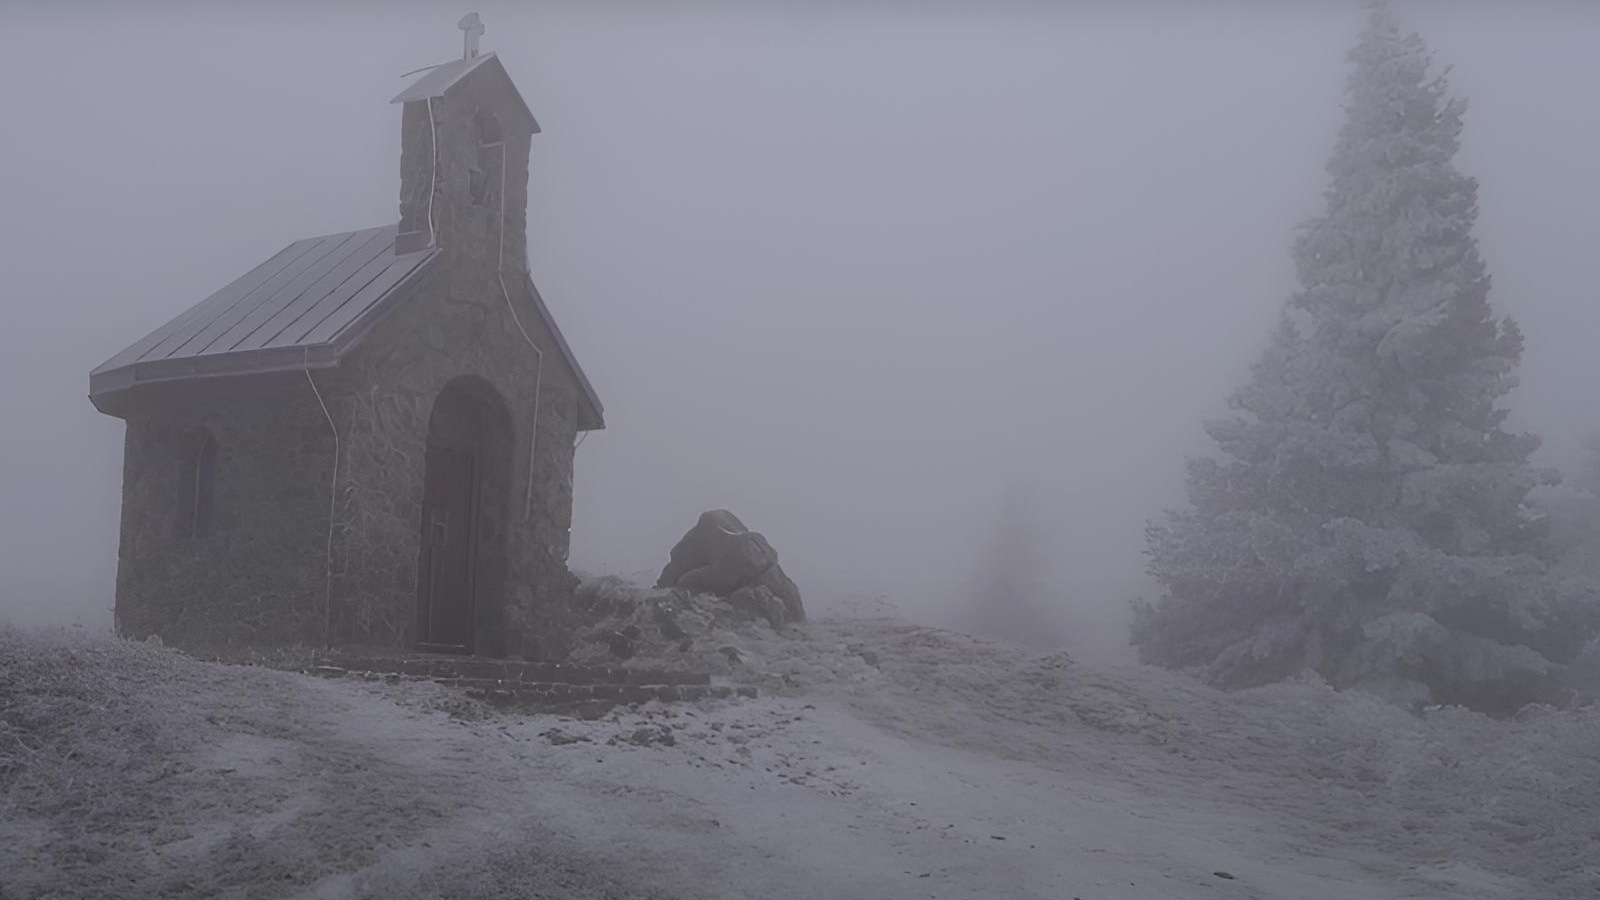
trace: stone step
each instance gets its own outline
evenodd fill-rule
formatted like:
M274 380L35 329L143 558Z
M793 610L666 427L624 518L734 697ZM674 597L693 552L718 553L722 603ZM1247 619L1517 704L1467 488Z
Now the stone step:
M759 696L755 687L701 684L585 684L560 681L520 681L489 678L441 677L320 665L306 670L311 674L327 677L350 677L394 683L406 681L429 681L463 689L467 695L500 707L535 712L569 713L586 717L597 717L618 706L652 702L690 702L710 699L753 698Z
M503 682L558 683L588 685L710 685L711 679L707 673L656 670L621 667L589 667L550 662L536 662L444 656L358 657L331 656L317 661L317 665L355 672L383 673L438 679L484 679Z
M711 699L727 699L736 697L755 698L756 689L723 685L576 685L556 683L501 683L493 685L462 685L470 696L505 705L568 703L593 700L612 701L618 704L630 704L650 702L689 702Z

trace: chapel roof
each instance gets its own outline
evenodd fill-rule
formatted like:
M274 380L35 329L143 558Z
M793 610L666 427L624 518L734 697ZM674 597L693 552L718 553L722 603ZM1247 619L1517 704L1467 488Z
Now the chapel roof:
M107 400L140 385L336 366L439 260L438 248L411 245L395 224L298 240L103 363L90 373L90 398L100 409L108 409ZM604 427L601 403L530 279L525 286L536 310L578 382L588 405L579 415L580 429Z
M299 239L114 356L90 373L91 399L145 383L331 365L437 260L438 250L424 247L408 253L396 253L397 225Z

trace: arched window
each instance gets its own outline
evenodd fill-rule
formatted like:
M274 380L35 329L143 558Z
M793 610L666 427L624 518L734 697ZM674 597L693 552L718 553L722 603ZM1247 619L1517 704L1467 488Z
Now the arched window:
M213 532L215 521L215 485L217 462L217 442L209 429L201 427L192 430L185 435L182 443L177 522L179 536L190 538L205 537Z
M487 109L479 109L474 117L474 133L477 144L477 164L469 170L469 194L474 205L497 208L500 203L501 180L503 176L503 133L498 119Z
M474 117L474 125L475 133L479 145L499 144L504 140L499 120L486 108L477 111Z

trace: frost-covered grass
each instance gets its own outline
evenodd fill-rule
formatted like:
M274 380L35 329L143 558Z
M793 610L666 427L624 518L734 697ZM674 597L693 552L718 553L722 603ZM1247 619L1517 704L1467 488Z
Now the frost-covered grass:
M78 844L83 862L91 862L98 850L88 837L112 825L145 815L159 799L159 784L169 760L193 746L195 715L183 697L204 687L191 661L152 644L126 643L66 630L28 632L8 627L0 629L0 823L16 824L25 818L49 821L53 834L7 833L7 839L29 845L53 838Z
M480 735L452 727L442 713L417 711L374 700L359 688L268 668L201 662L159 645L58 631L30 631L0 626L0 898L42 900L132 900L136 898L377 897L351 887L348 873L378 866L402 884L411 881L403 860L450 832L440 824L483 820L494 796L506 794L506 769L478 771L457 761L481 756ZM499 881L462 872L436 891L396 887L381 896L401 900L441 897L531 897L566 884L578 898L619 896L606 879L584 872L581 855L556 860L524 852L514 868L525 876L513 892L479 894L474 885ZM436 685L421 685L415 691L415 707L456 706ZM482 855L477 845L454 847L459 862ZM530 842L546 838L537 829L526 832Z
M952 860L943 895L1055 896L1032 886L1099 869L1069 843L1047 857L1025 855L1031 844L1092 834L1118 808L1136 812L1126 871L1150 863L1138 886L1083 897L1216 896L1214 887L1139 893L1189 860L1237 850L1255 896L1285 896L1290 875L1331 889L1297 896L1375 896L1318 868L1337 865L1395 890L1383 896L1590 898L1600 875L1600 711L1535 711L1505 722L1450 708L1416 716L1372 698L1302 683L1224 694L1162 669L1093 667L1005 643L888 620L819 620L782 631L709 617L698 640L739 650L723 677L763 687L762 702L631 713L585 723L479 714L463 719L445 687L331 682L274 670L199 662L157 646L57 632L0 631L0 895L55 897L522 897L675 895L639 872L683 867L728 881L683 895L724 896L772 888L756 877L779 851L803 874L807 852L784 837L797 826L819 841L837 832L897 850L899 863L859 854L861 896L926 896L893 880L921 860ZM610 745L614 735L669 722L684 729L669 749ZM907 772L948 772L953 794L927 794ZM1003 847L977 847L1002 823L1013 839ZM559 745L544 736L554 726L583 740ZM970 826L976 843L937 842ZM1244 849L1204 842L1219 829ZM893 811L913 799L920 825ZM1010 866L1034 881L1007 881ZM743 822L737 834L710 822Z
M175 867L189 848L220 860L216 848L236 839L227 816L229 794L207 778L197 779L194 759L228 730L229 709L247 719L264 713L252 701L258 673L200 663L157 643L129 642L67 630L28 630L0 627L0 895L38 897L219 896L265 877L282 877L297 861L264 853L251 860L237 853L232 866L201 866L189 873Z
M1148 667L1079 666L1063 654L1037 654L1008 643L896 622L823 620L794 640L764 642L747 654L761 660L767 683L786 682L788 690L838 697L868 719L912 734L1069 772L1092 769L1156 792L1222 793L1233 801L1280 816L1287 829L1306 842L1340 841L1400 854L1418 864L1444 867L1463 864L1526 881L1539 897L1582 895L1600 883L1600 706L1570 712L1532 708L1514 720L1497 720L1456 707L1433 709L1419 716L1360 692L1337 692L1320 683L1283 684L1240 692L1221 692L1176 673Z
M1548 897L1600 883L1600 706L1567 712L1532 707L1515 720L1497 720L1457 707L1435 708L1419 716L1360 692L1338 692L1321 683L1294 683L1236 692L1216 691L1185 676L1152 667L1080 666L1063 653L1037 653L1014 644L887 619L823 619L777 632L739 618L719 628L711 618L705 645L737 647L742 663L725 667L730 679L759 686L769 695L837 698L867 720L921 738L1070 772L1091 769L1155 791L1225 793L1235 801L1282 817L1286 831L1311 844L1336 840L1402 854L1420 866L1467 866L1525 881ZM674 656L673 648L644 646L641 653Z

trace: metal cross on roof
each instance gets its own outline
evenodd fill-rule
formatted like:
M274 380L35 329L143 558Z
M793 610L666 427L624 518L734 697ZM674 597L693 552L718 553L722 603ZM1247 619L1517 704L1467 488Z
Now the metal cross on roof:
M484 33L485 28L478 13L474 12L462 17L458 22L458 28L464 32L464 40L463 59L472 59L479 55L478 37Z

